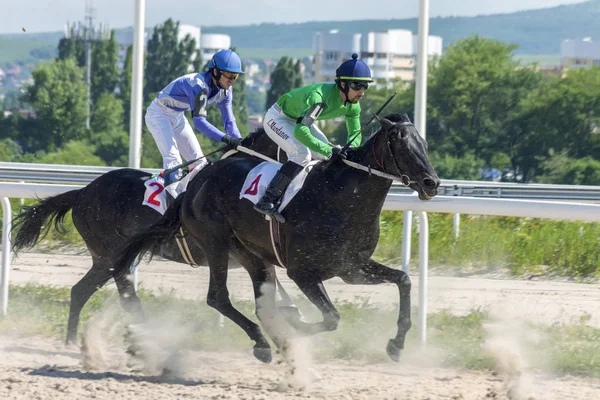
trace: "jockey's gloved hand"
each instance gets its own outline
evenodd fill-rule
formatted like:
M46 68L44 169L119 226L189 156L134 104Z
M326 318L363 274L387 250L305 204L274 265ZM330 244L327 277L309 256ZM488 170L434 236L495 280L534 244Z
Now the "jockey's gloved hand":
M233 148L234 149L235 149L241 144L242 140L242 138L238 138L233 136L228 135L224 135L221 140L223 142L227 144Z
M344 150L343 152L343 147L339 145L337 145L332 147L332 151L331 158L335 157L339 157L343 159L346 159L347 155L346 154Z

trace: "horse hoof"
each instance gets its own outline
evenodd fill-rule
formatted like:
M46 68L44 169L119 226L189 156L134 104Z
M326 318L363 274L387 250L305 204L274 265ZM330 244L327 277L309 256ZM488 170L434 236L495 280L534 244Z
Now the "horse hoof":
M393 339L388 340L388 344L386 349L387 353L392 360L396 362L399 362L400 358L400 354L402 349L396 345Z
M253 353L255 357L256 358L262 362L266 363L270 363L272 360L272 355L270 347L260 347L254 346L254 350Z

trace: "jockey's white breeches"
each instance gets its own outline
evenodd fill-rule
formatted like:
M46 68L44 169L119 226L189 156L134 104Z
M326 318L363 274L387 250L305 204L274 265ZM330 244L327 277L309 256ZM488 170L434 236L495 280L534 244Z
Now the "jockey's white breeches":
M203 153L192 128L182 112L175 111L161 104L154 100L147 109L145 116L146 125L151 133L163 158L163 168L168 169L176 166L182 163L182 156L187 161L203 157ZM208 162L203 158L189 166L192 168L198 167L203 168Z
M268 136L282 149L287 153L288 160L304 167L313 159L319 160L326 159L326 157L316 152L312 151L294 137L294 132L296 125L296 121L285 115L276 103L266 113L263 123L264 128ZM310 128L311 134L319 140L325 143L329 143L327 137L313 124Z

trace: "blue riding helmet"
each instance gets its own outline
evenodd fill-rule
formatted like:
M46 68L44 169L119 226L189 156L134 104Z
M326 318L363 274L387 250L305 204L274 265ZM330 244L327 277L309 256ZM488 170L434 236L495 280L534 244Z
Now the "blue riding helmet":
M336 81L362 81L373 82L370 69L367 64L362 61L358 60L358 55L355 53L353 53L350 60L343 62L336 71Z
M227 49L225 50L221 50L214 54L209 64L209 69L215 68L215 66L218 70L240 74L244 74L244 71L242 71L242 63L240 57L232 50Z

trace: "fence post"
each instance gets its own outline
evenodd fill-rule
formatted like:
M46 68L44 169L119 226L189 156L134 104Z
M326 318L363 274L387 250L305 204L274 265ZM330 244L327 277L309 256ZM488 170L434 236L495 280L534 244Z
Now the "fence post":
M10 202L8 198L2 197L3 220L2 235L2 270L0 282L0 305L2 316L7 316L8 304L9 278L10 266L11 242L12 216L12 211Z
M418 314L419 340L422 347L424 347L426 343L427 317L427 303L428 269L428 256L429 234L428 218L426 212L419 212L419 222L420 226L419 241L419 303Z
M457 241L459 236L460 230L460 215L459 213L455 213L453 216L453 233L454 241Z
M411 240L412 228L412 221L413 211L404 211L403 218L403 223L402 246L402 269L405 273L409 274L410 266Z

